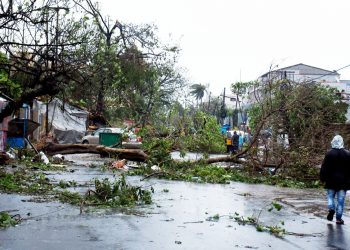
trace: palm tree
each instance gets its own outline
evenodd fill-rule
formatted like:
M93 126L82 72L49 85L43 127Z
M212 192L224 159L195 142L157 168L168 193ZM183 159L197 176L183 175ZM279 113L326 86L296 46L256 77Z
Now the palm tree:
M202 100L204 96L207 91L207 89L206 91L207 86L200 84L194 84L189 87L193 90L189 92L191 93L190 94L194 96L196 98L197 104L197 108L198 106L198 100L200 100L202 104Z

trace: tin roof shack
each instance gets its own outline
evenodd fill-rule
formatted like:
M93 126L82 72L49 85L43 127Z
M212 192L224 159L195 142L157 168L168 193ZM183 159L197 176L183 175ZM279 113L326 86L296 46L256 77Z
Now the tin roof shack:
M48 124L50 133L52 133L55 139L61 144L80 143L82 138L85 134L87 124L88 112L77 107L64 103L58 98L54 98L48 105ZM39 132L34 135L37 140L41 137L40 136L45 134L46 128L46 103L36 100L33 104L33 119L42 125Z
M8 124L7 143L10 147L17 148L22 148L26 147L28 141L28 136L31 136L36 129L40 126L40 124L29 119L25 118L17 118L10 120Z

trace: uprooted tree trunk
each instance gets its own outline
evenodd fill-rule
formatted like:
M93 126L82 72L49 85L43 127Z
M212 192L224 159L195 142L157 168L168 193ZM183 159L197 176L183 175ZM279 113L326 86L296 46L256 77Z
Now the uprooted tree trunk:
M205 160L206 163L208 164L220 162L227 162L236 163L240 164L244 162L234 155L232 156L227 156L211 158Z
M146 160L149 156L141 150L137 149L128 149L112 148L100 145L84 144L63 144L47 143L42 149L45 153L49 155L60 154L71 154L90 153L99 154L105 156L116 156L120 158L129 160L142 162Z

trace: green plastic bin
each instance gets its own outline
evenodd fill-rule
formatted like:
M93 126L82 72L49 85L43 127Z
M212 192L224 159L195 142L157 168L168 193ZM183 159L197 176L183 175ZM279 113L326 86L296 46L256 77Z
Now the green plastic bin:
M120 133L100 133L99 136L99 144L102 145L110 147L121 148L122 146L122 134Z

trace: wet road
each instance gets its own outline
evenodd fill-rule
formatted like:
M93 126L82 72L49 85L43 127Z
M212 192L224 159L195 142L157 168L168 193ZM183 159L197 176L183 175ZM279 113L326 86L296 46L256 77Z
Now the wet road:
M140 182L140 176L128 177L128 182L148 188L152 186L155 190L152 205L140 207L127 211L86 209L81 215L79 208L57 202L32 202L30 196L0 194L0 210L16 210L24 218L29 218L16 227L0 230L0 249L118 249L306 249L350 249L350 228L347 224L343 226L339 226L324 219L326 212L326 204L323 190L300 190L274 187L263 185L254 185L239 183L233 183L225 185L215 184L203 184L164 180L150 179ZM52 173L49 178L57 180L76 180L80 183L84 183L94 178L114 178L113 173L102 172L97 168L91 168L87 167L93 159L89 156L77 159L79 166L73 166L74 173ZM236 212L245 217L256 216L265 225L276 225L283 221L283 227L289 232L305 236L287 235L282 239L264 232L257 232L254 226L240 225L231 218ZM267 212L270 202L276 199L283 204L282 211ZM206 220L211 216L220 215L219 220L215 221ZM349 210L346 210L344 220L350 223ZM103 163L103 159L97 162Z

